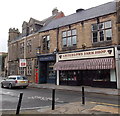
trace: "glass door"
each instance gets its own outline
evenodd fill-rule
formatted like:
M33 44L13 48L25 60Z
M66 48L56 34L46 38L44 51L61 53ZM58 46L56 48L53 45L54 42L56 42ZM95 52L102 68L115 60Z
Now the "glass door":
M47 82L50 83L55 83L56 75L55 71L53 69L55 62L48 62L48 66L47 75Z

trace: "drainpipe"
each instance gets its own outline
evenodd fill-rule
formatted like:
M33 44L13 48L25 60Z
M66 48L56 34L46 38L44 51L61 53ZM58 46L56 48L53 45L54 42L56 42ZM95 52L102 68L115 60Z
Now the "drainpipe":
M25 37L24 42L24 59L26 59L26 48L27 50L26 46L27 42L25 41L27 41L27 37ZM26 66L24 69L24 75L26 75ZM27 62L27 61L26 60L26 62Z
M116 45L115 50L115 57L116 69L117 83L117 89L120 89L120 52L117 47Z

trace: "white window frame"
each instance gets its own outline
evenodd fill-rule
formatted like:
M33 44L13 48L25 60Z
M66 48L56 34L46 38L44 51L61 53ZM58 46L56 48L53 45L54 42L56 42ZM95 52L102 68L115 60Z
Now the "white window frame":
M92 29L91 27L92 31L92 43L96 43L101 42L110 41L112 40L112 21L110 20L103 22L97 24L96 22L96 24L92 24ZM111 30L111 39L109 40L107 40L106 33L107 30ZM97 32L97 42L94 42L93 37L93 32ZM100 39L100 32L103 31L104 33L104 40L102 41ZM107 23L110 22L110 27L105 27L106 22ZM97 29L95 30L93 30L93 25L96 25L97 27ZM100 29L99 27L101 23L102 25L103 23L103 28Z

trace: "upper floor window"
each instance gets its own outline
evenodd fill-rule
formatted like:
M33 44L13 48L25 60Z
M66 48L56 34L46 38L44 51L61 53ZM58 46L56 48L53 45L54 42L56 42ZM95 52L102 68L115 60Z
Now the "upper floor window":
M27 75L31 75L32 73L32 63L30 59L28 62L27 60Z
M48 34L47 36L43 36L42 38L43 42L43 50L49 50L50 48L50 36Z
M35 31L34 30L33 26L30 26L29 29L29 34L31 34Z
M21 43L20 44L20 54L24 54L24 42L23 42Z
M76 45L77 42L76 39L77 38L76 29L71 29L73 30L70 30L62 32L62 43L63 47L70 47L74 45Z
M27 51L28 53L32 51L32 42L33 41L29 40L27 42Z
M107 41L112 40L112 26L111 21L105 21L107 22L103 22L98 24L92 24L92 39L93 43L98 42Z

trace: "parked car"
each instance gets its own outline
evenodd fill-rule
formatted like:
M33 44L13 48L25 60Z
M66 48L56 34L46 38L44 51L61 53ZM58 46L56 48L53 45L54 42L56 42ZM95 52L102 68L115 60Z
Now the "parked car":
M21 87L25 88L29 85L29 81L28 81L27 77L19 75L10 75L12 76L7 76L9 77L1 81L1 88L7 87L11 89L11 88L16 87Z

